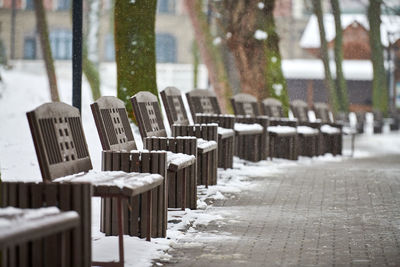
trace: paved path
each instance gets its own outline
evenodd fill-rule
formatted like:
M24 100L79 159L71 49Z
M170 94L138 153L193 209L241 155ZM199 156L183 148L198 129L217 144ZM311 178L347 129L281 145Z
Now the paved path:
M287 171L279 176L258 178L254 182L258 183L257 189L247 192L242 192L238 198L230 199L220 203L216 210L220 210L229 223L224 224L210 223L203 231L211 234L224 233L226 238L203 240L200 246L184 246L171 252L173 257L170 266L320 266L345 266L349 265L376 266L400 266L400 154L349 160L341 162L319 162L311 166L300 166L290 167ZM194 241L182 239L181 243Z

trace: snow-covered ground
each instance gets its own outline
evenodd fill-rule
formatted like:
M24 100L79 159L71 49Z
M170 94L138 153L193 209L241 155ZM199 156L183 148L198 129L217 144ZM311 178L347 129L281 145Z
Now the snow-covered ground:
M213 235L204 233L201 229L212 221L222 224L230 223L224 217L221 207L217 210L213 205L216 201L239 197L241 191L251 190L256 186L252 182L255 178L275 176L292 166L314 164L329 161L340 161L347 160L350 150L345 147L344 156L338 157L326 156L315 158L301 158L296 162L284 160L264 161L257 163L251 163L235 158L233 170L218 170L218 185L205 188L199 185L198 192L198 210L170 210L167 239L156 238L149 242L133 237L124 237L125 244L126 266L148 266L152 264L153 259L157 259L158 264L170 261L168 250L186 246L196 247L210 239L235 238L226 233L220 233ZM27 68L21 65L9 71L2 71L4 83L0 85L0 168L2 180L40 181L41 177L25 113L50 100L47 81L43 67ZM379 135L366 134L357 137L355 157L369 157L377 154L392 153L400 153L400 136L398 132ZM93 260L105 260L118 259L117 237L105 237L99 230L100 203L98 198L93 198ZM83 80L82 115L84 129L95 171L100 169L100 163L101 147L89 105L92 101L90 92L87 82ZM61 66L58 70L58 82L61 99L66 103L71 104L71 91L72 85L70 72ZM115 83L111 82L114 74L108 74L106 70L101 76L104 81L101 92L106 95L115 95ZM182 243L178 242L182 238L193 241ZM141 139L136 135L136 140ZM370 127L366 129L370 133Z

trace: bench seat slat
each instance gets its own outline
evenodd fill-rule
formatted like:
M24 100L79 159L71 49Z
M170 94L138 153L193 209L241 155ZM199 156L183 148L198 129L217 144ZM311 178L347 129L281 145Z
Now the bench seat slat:
M90 182L93 186L93 195L96 196L112 195L135 196L156 187L162 183L164 178L160 174L138 173L127 173L120 171L111 171L101 172L91 171L87 173L74 175L59 178L53 181L56 182Z

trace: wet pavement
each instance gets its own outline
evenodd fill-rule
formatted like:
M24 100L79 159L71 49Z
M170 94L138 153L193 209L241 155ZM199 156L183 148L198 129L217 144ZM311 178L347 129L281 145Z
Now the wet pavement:
M183 238L179 247L168 252L173 256L167 266L341 266L400 266L400 150L398 154L385 154L339 161L315 162L308 164L293 166L278 174L254 179L257 186L249 191L241 192L238 197L225 199L216 203L213 212L222 214L225 222L212 222L202 229L202 238L199 243Z

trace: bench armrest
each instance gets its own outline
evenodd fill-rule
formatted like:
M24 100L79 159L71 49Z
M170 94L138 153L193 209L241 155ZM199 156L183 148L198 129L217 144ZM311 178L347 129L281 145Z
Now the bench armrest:
M218 137L217 132L218 124L214 123L208 123L210 124L205 124L183 125L175 125L177 124L172 125L172 132L173 136L177 137L178 136L192 136L197 138L201 138L205 140L213 141L217 141Z
M235 120L235 116L226 114L208 114L196 113L195 117L196 123L217 123L220 127L233 129Z
M181 153L197 156L197 138L192 136L186 137L179 136L177 137L149 137L145 138L144 143L144 147L149 150L161 150L168 151L176 153Z

